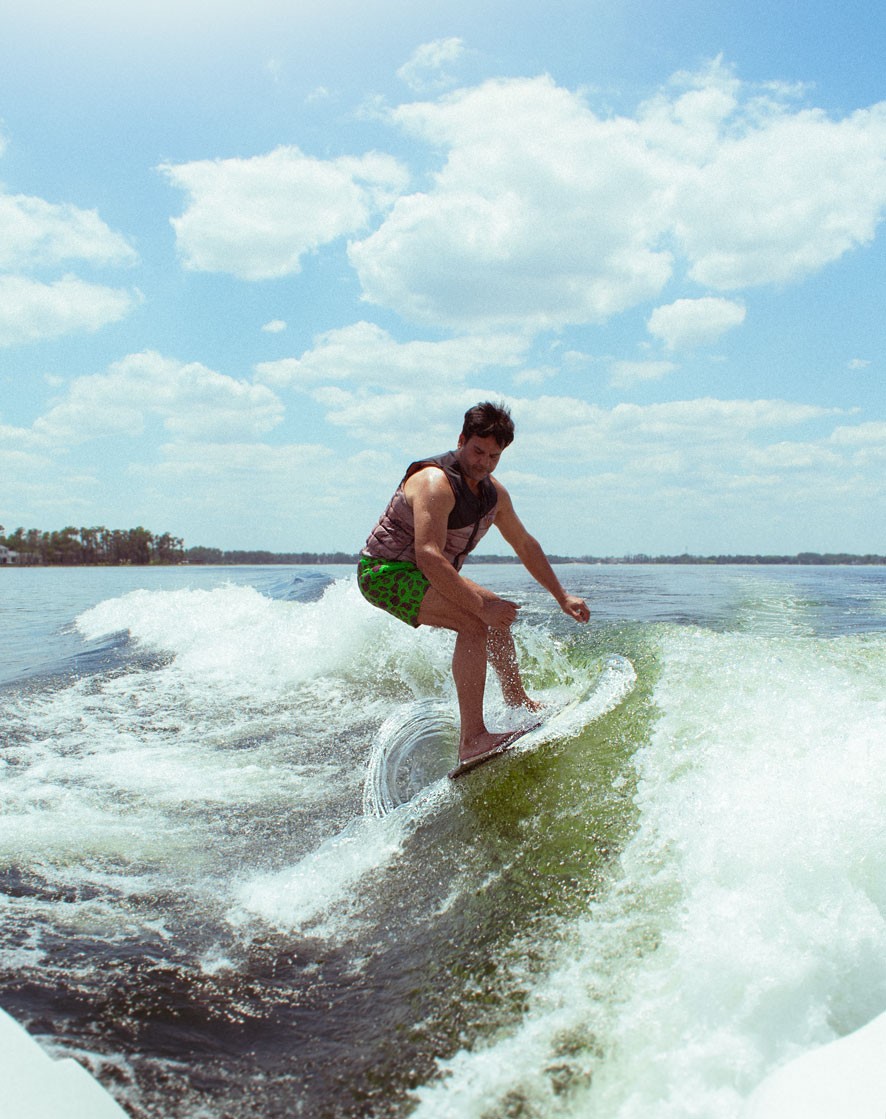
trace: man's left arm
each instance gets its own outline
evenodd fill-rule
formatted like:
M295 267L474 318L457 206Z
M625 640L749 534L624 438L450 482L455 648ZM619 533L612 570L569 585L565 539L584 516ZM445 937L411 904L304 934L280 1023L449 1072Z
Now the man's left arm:
M503 486L495 480L498 496L498 506L494 523L532 577L554 597L564 612L581 622L588 622L590 614L589 609L584 600L565 591L540 544L526 529L515 512L509 495Z

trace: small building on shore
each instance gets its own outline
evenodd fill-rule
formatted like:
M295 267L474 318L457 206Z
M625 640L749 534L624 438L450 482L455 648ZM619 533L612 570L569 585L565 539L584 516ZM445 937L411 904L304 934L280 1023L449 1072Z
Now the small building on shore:
M0 545L0 566L11 565L17 563L19 558L19 553L12 550L4 545Z

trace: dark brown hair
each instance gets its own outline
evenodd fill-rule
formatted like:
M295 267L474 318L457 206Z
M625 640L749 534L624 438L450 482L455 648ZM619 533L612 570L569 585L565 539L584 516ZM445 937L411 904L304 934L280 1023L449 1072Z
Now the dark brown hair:
M508 447L514 438L514 425L508 407L502 402L495 404L487 401L474 406L465 413L462 436L466 440L474 436L482 438L490 436L503 448Z

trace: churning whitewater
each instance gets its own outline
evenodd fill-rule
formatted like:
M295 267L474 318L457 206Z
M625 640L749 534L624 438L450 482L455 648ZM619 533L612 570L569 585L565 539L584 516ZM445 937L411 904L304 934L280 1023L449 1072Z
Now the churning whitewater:
M530 692L569 717L529 746L452 783L444 775L456 759L450 635L406 628L365 604L345 568L15 570L2 573L0 667L3 743L0 758L0 1004L54 1053L80 1058L135 1119L244 1119L248 1116L588 1119L739 1119L755 1086L790 1058L858 1030L886 1010L886 575L882 568L570 567L569 581L593 609L590 627L574 627L518 567L484 565L481 580L522 605L515 633ZM510 717L492 680L487 701L490 726Z

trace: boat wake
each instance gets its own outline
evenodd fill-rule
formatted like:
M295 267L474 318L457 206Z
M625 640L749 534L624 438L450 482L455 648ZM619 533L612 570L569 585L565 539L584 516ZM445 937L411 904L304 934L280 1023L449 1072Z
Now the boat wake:
M363 794L363 809L366 816L383 816L443 781L457 757L458 730L453 705L434 700L421 700L403 706L390 716L378 731L369 756ZM637 678L633 665L624 656L612 655L595 665L585 682L551 688L538 696L550 712L543 724L523 737L510 753L517 756L545 744L574 737L594 721L614 709L632 690ZM510 730L518 727L520 718L535 717L523 713L505 712L496 719L496 725Z

